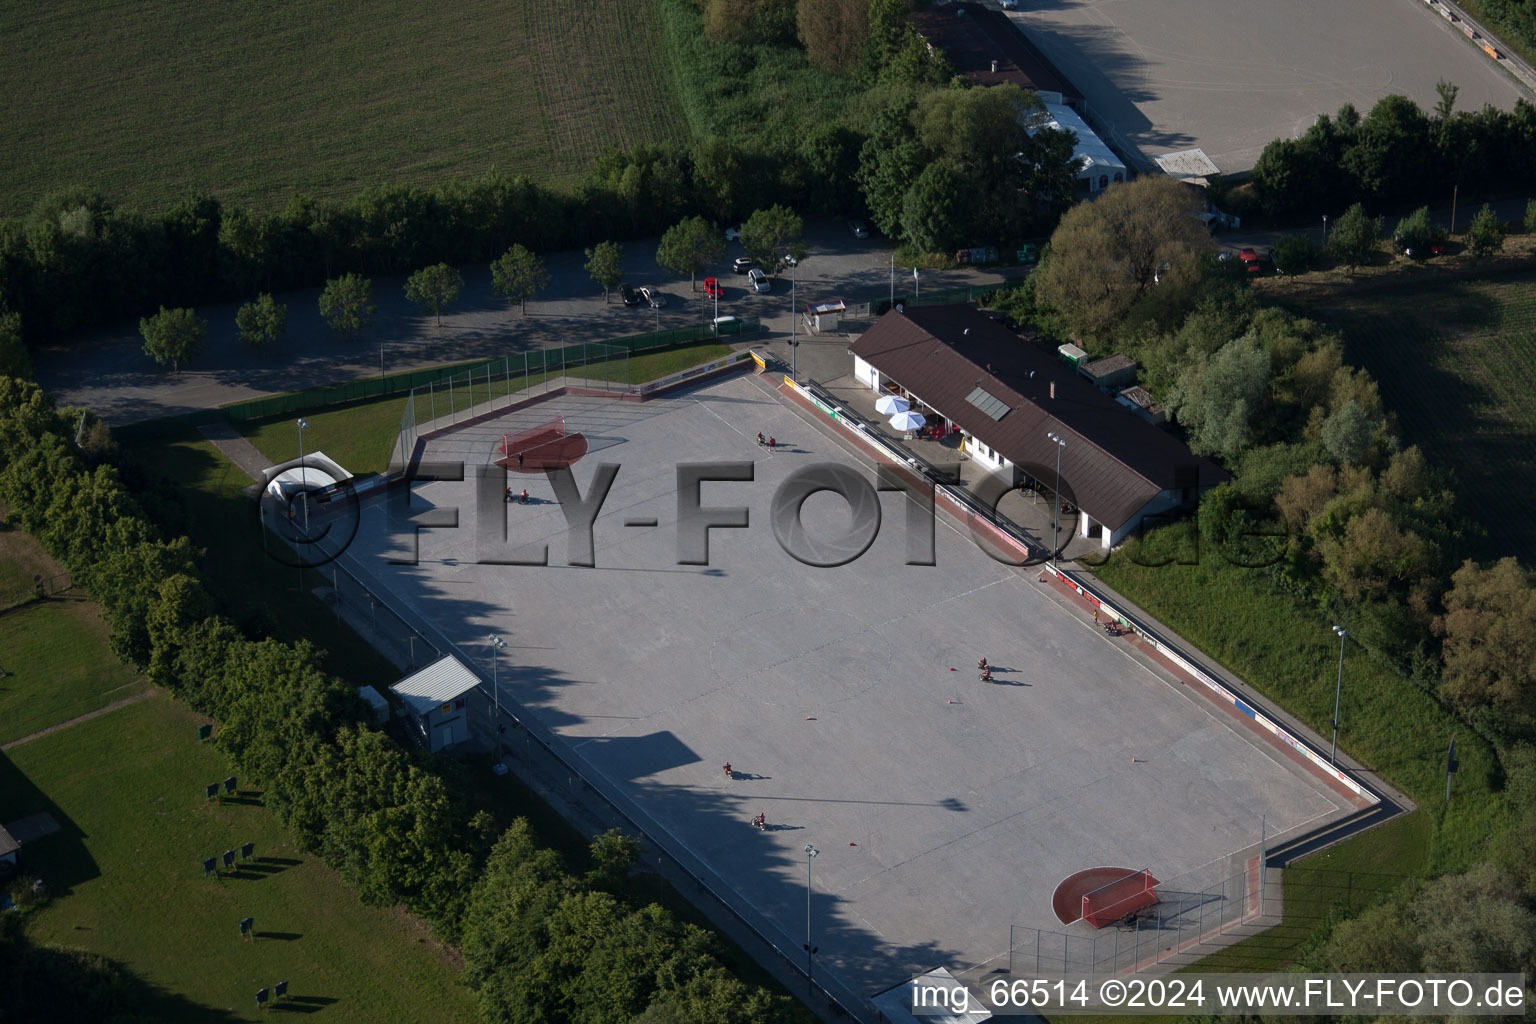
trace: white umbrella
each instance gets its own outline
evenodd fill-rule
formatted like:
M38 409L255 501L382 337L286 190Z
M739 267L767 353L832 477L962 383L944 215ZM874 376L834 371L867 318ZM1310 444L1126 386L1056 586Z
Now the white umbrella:
M925 417L920 414L908 411L904 411L893 416L889 422L896 429L904 431L915 431L924 425L926 421Z
M910 409L910 402L901 396L887 394L878 399L875 406L877 412L884 415L891 415L905 412Z

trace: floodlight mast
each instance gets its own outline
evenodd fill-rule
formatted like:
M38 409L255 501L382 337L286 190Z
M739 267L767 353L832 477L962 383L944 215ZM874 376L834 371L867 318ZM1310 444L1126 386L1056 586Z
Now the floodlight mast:
M806 940L804 946L807 956L807 969L808 995L814 994L813 981L813 956L816 950L811 944L811 860L819 854L819 850L810 844L805 844L804 851L807 855L807 889Z
M1060 468L1061 452L1067 442L1054 432L1048 432L1048 437L1056 446L1056 485L1053 497L1055 506L1053 524L1053 532L1051 562L1052 570L1056 570L1056 559L1058 550L1061 546L1059 538L1060 532L1059 520L1061 503L1060 486Z
M309 530L309 521L307 499L307 475L304 454L304 432L310 425L305 419L299 418L296 422L299 433L299 448L301 475L301 493L300 497L304 515L304 529L307 534Z
M499 700L499 678L497 662L497 652L506 646L505 641L497 635L492 634L487 637L492 649L493 671L493 699L497 745L497 767L499 771L503 764L502 730L501 715Z
M1334 625L1333 630L1340 639L1340 650L1336 691L1335 709L1332 722L1333 739L1330 757L1330 765L1334 765L1336 761L1337 746L1340 721L1340 703L1342 683L1342 674L1345 646L1349 633L1342 627Z

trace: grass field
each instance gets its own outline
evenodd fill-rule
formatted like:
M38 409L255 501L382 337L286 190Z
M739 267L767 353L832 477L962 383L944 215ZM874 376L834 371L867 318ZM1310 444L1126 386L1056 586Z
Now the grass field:
M407 0L366 4L280 0L259 4L212 4L181 0L158 4L64 0L50 5L0 5L0 94L7 98L6 144L0 147L1 215L23 214L47 191L83 185L124 206L157 214L190 188L258 209L278 209L294 191L334 199L378 183L438 184L495 170L566 186L583 177L595 157L609 146L688 139L667 71L652 4L472 0L436 5Z
M35 540L19 529L0 521L0 610L31 600L35 593L34 574L51 579L65 572L42 548Z
M402 394L304 414L311 426L304 432L308 451L324 451L358 476L385 471L397 437L406 399ZM581 371L587 378L631 382L653 380L730 354L730 347L707 342L585 366ZM237 429L274 463L297 457L297 436L292 413L233 424ZM478 377L471 386L463 386L463 381L451 391L453 412L466 414L473 406L542 384L548 375L537 373L526 376ZM450 390L441 384L433 401L429 402L424 388L419 392L416 415L422 424L430 419L433 409L439 417L448 415Z
M144 690L148 684L130 667L123 664L107 648L108 629L96 604L78 592L15 608L0 614L0 694L0 745ZM51 576L62 571L36 540L21 531L0 525L0 596L6 592L5 581L19 572L29 582L34 571ZM7 819L5 809L0 807L0 819Z
M108 629L97 605L83 596L59 597L12 610L0 616L0 669L7 674L0 682L0 744L8 742L145 690L148 684L132 668L120 662L107 646Z
M23 849L57 897L28 921L27 934L33 942L81 947L116 959L148 983L185 997L183 1020L262 1019L253 998L257 989L287 979L293 1011L324 1013L322 1019L354 1021L403 1020L468 1021L474 1018L473 996L455 982L453 966L415 920L392 910L365 907L333 871L293 848L288 836L247 785L235 800L205 801L203 787L229 774L223 755L194 737L199 717L162 694L0 754L0 791L6 794L7 819L47 810L64 828ZM200 861L247 842L254 843L256 859L233 876L205 877ZM236 923L246 916L254 918L255 941L242 943Z
M1435 464L1456 471L1462 509L1486 528L1490 542L1478 554L1484 558L1513 554L1529 565L1536 559L1536 474L1529 472L1530 454L1536 447L1536 326L1536 269L1482 279L1450 279L1424 274L1398 274L1389 287L1379 280L1358 293L1347 287L1314 287L1275 296L1292 309L1341 331L1346 339L1346 361L1366 368L1379 381L1385 406L1396 414L1405 441L1420 445Z

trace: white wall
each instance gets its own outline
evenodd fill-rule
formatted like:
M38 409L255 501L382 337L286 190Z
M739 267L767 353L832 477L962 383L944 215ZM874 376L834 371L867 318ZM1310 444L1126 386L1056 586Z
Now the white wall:
M854 374L857 380L874 391L878 392L880 388L880 376L877 370L861 357L854 356Z

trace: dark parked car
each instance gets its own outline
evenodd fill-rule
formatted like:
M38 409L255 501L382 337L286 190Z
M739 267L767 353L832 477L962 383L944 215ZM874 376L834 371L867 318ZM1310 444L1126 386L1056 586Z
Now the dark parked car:
M622 301L627 306L637 306L642 300L640 296L631 284L625 283L620 285L619 289Z
M743 274L756 265L756 262L752 257L737 257L733 263L733 269L736 274Z

